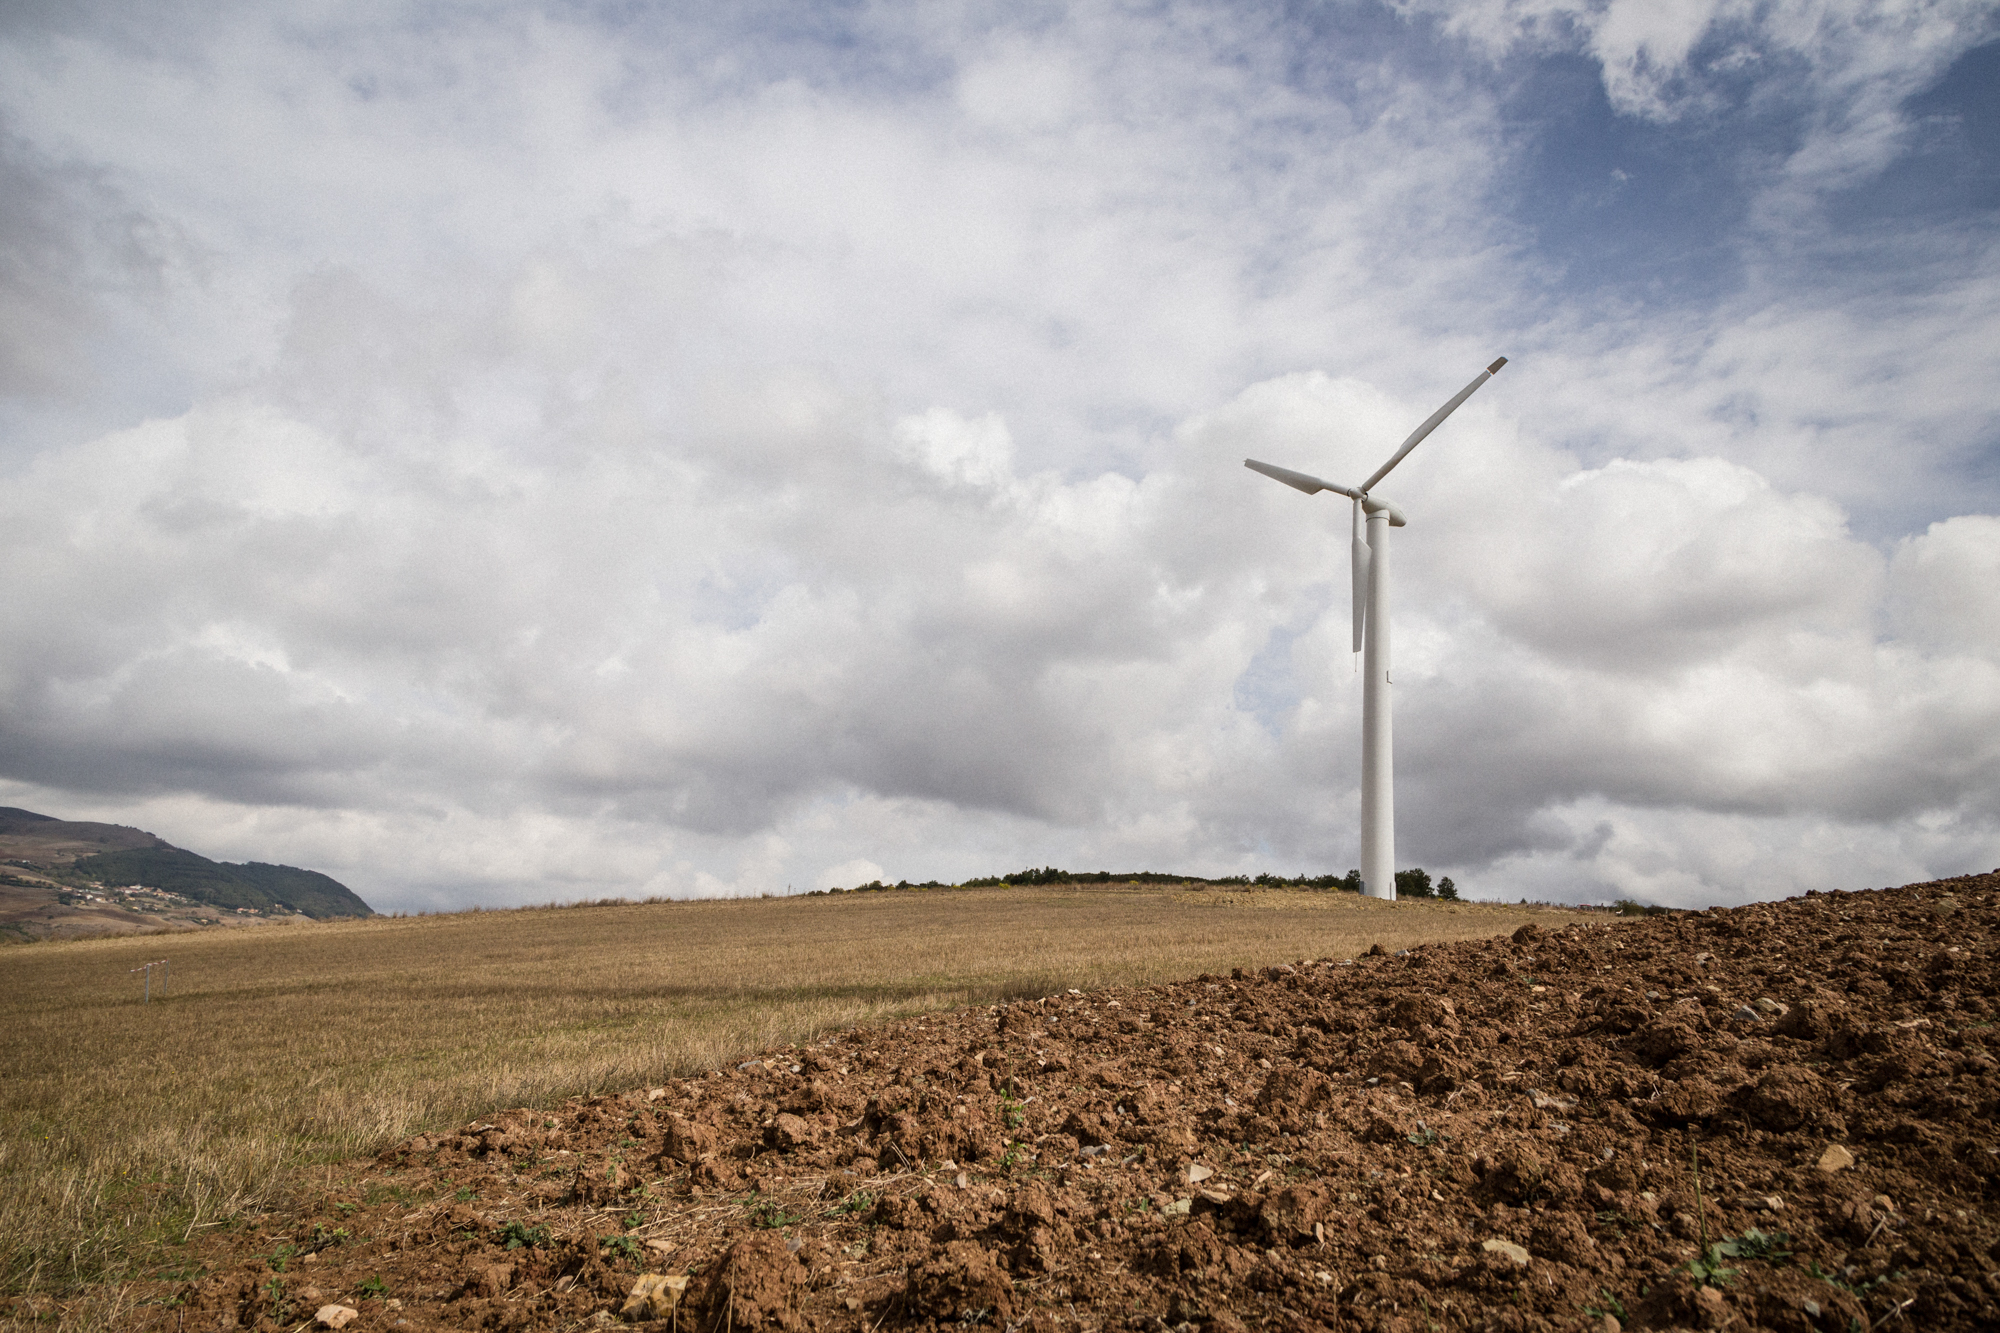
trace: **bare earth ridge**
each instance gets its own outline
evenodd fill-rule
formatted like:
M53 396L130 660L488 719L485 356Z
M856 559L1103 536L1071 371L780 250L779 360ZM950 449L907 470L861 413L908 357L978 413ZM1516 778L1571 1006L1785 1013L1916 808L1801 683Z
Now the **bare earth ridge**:
M193 1330L304 1327L327 1305L358 1310L350 1330L584 1328L632 1320L653 1329L1108 1329L1224 1333L1245 1329L1964 1329L2000 1327L1994 933L2000 873L1920 885L1462 943L970 1010L855 1031L651 1089L507 1113L331 1170L293 1211L193 1242L205 1275L155 1284L125 1325ZM689 1279L676 1307L672 1282L652 1304L628 1300L642 1272Z

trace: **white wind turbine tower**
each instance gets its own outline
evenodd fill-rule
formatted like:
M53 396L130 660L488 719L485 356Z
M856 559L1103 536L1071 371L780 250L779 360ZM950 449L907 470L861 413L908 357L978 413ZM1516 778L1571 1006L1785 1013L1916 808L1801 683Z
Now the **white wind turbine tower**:
M1371 496L1372 489L1444 420L1508 362L1502 356L1414 430L1389 459L1358 487L1351 488L1249 458L1244 466L1310 494L1329 491L1349 497L1353 503L1351 558L1353 651L1364 654L1361 869L1365 895L1395 900L1395 879L1392 704L1389 693L1390 649L1388 528L1406 526L1405 516L1393 506Z

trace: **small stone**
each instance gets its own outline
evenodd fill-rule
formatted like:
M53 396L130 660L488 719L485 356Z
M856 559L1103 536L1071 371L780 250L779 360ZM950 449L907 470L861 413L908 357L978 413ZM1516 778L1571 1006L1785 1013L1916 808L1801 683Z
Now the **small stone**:
M1737 1007L1731 1017L1736 1020L1750 1022L1762 1022L1762 1017L1757 1009L1747 1005Z
M1217 1173L1211 1168L1197 1163L1189 1166L1186 1172L1186 1178L1189 1184L1197 1184L1212 1177Z
M315 1321L319 1326L330 1329L340 1329L359 1317L359 1311L354 1308L337 1304L329 1304L319 1308L315 1315Z
M1781 1002L1768 997L1758 997L1754 1002L1755 1007L1765 1014L1775 1016L1783 1016L1789 1012L1789 1007Z
M1531 1261L1530 1253L1522 1246L1499 1238L1492 1238L1483 1242L1481 1247L1483 1251L1501 1256L1510 1261L1517 1267L1527 1267Z
M1591 1333L1622 1333L1622 1326L1617 1318L1609 1314L1603 1314L1591 1327Z
M1759 1202L1764 1210L1772 1212L1782 1212L1786 1208L1783 1199L1776 1195L1761 1196Z
M646 1249L662 1255L671 1254L673 1246L663 1239L647 1239L644 1243Z
M1818 1159L1817 1166L1819 1170L1830 1173L1839 1171L1853 1166L1856 1160L1853 1154L1843 1146L1836 1144L1828 1147Z
M630 1295L620 1313L625 1319L636 1320L667 1318L678 1304L689 1282L687 1276L647 1273L638 1277Z
M1169 1216L1187 1216L1191 1211L1192 1199L1184 1197L1174 1200L1162 1208L1162 1214Z

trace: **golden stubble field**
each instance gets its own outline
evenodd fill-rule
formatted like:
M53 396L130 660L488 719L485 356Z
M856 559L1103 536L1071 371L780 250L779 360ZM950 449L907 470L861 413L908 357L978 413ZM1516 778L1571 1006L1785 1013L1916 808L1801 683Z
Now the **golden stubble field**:
M1503 933L1530 919L1549 925L1574 918L1559 910L1477 904L1384 903L1345 894L1296 891L1054 886L750 900L599 905L308 924L251 931L20 945L0 950L0 1270L8 1289L58 1291L173 1266L175 1242L272 1200L302 1167L371 1152L397 1139L502 1108L639 1085L888 1017L1115 984L1148 984L1213 971ZM143 1006L133 966L162 957L172 960L169 993Z

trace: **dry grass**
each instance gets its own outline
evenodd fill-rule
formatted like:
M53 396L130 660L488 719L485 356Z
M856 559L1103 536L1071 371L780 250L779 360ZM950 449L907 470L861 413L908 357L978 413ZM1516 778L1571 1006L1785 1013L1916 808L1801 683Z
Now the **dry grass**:
M1061 990L1160 981L1209 971L1499 933L1530 917L1529 909L1425 903L1384 904L1337 893L1055 887L546 909L274 927L253 931L16 946L0 951L0 1269L12 1291L64 1290L173 1263L173 1242L269 1200L303 1166L372 1151L403 1136L499 1108L642 1084L881 1018ZM172 960L171 993L142 1007L133 965L164 956Z

